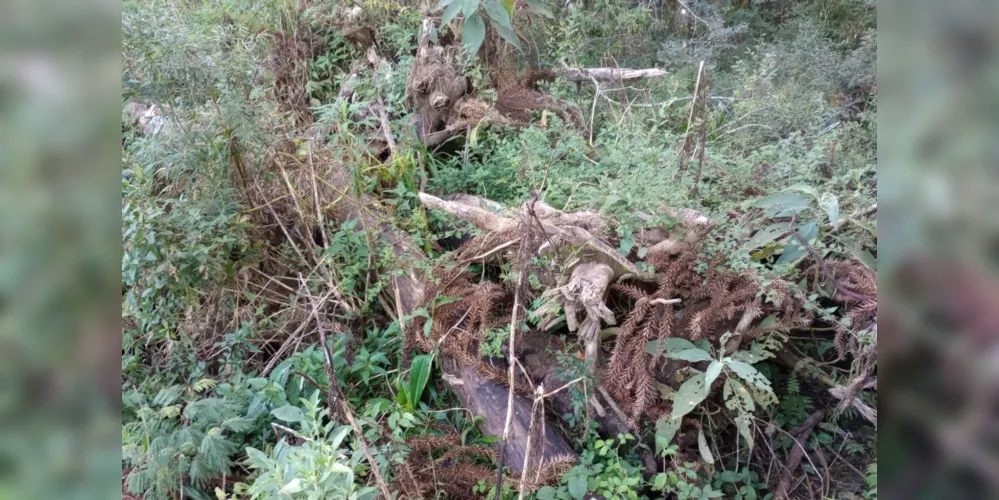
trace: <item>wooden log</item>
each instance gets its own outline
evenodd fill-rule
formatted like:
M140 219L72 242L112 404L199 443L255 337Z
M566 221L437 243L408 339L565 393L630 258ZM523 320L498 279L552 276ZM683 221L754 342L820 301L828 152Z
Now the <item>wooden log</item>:
M443 359L444 372L449 375L447 380L463 406L475 414L485 416L486 420L480 423L479 427L483 435L502 436L507 412L508 387L486 379L473 367L465 366L453 359ZM509 437L505 452L506 456L503 463L513 471L523 471L526 452L532 407L532 403L525 397L516 394ZM555 457L577 457L576 453L553 424L549 423L545 428L543 456L539 457L538 446L534 443L529 469L533 469L540 465L540 457L546 463Z
M647 69L607 68L570 68L560 73L560 77L569 81L582 82L592 81L605 82L612 82L644 78L659 77L665 75L665 70L653 68Z

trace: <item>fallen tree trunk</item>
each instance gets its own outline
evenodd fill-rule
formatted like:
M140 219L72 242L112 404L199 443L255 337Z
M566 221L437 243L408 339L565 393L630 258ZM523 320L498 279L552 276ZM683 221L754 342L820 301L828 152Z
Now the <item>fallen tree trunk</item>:
M569 68L561 73L560 77L567 80L577 82L594 81L612 82L644 78L659 77L665 75L665 71L661 69L654 69L600 68Z
M358 199L347 195L331 208L331 216L340 224L356 219L360 228L374 232L374 236L388 243L405 272L391 281L388 293L390 301L395 303L397 315L403 317L410 314L425 301L426 289L415 270L417 262L426 261L427 257L407 237L388 222L388 218L380 215L379 202L371 196L363 195ZM478 424L483 435L502 436L507 410L508 387L483 377L474 367L464 366L458 361L441 353L442 364L446 378L464 407L485 419ZM515 471L523 470L533 402L519 394L514 397L513 419L503 463ZM550 423L545 426L546 431L544 440L540 447L532 444L532 464L535 456L542 463L550 463L560 459L575 458L576 454L554 424ZM349 179L342 172L330 179L330 184L350 193Z

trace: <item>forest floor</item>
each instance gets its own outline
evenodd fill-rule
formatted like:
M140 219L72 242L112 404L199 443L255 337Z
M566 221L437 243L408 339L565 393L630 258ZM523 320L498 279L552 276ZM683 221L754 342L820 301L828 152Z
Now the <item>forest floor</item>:
M275 2L255 8L221 5L126 4L123 124L123 495L135 498L372 498L876 498L877 356L876 90L869 38L874 25L844 21L856 4L843 0L835 13L782 6L585 5L452 1L434 8L391 3L347 5Z

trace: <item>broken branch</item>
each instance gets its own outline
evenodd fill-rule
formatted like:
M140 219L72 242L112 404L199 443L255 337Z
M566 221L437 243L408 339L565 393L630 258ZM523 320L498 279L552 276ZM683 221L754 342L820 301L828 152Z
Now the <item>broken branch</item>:
M665 76L665 70L653 68L647 69L609 68L568 68L560 74L561 78L574 82L593 81L613 82L627 80Z

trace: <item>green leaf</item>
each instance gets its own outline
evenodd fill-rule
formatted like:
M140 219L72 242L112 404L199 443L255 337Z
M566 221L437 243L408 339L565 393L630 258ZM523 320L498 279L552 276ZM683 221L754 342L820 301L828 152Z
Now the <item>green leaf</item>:
M723 393L723 397L726 407L731 411L737 413L734 419L740 433L746 441L751 449L753 445L753 436L751 426L752 415L755 409L752 395L743 384L733 377L728 377L725 382Z
M532 12L535 12L546 17L550 19L554 19L554 15L543 0L527 0L527 3Z
M465 23L467 23L470 17L474 15L478 9L479 5L479 0L461 0L463 5L462 6L462 13L465 18Z
M698 432L698 448L701 456L704 461L709 464L714 464L714 458L712 454L708 445L707 440L702 427Z
M822 194L819 200L819 204L825 211L833 228L837 228L839 219L839 207L838 198L832 193L827 192Z
M494 24L494 27L499 35L509 43L516 48L521 51L523 50L520 40L516 33L511 29L505 28L501 26Z
M346 436L350 433L352 429L350 425L344 425L339 427L332 431L327 439L330 445L334 449L338 449L341 443Z
M478 51L485 37L485 28L484 21L477 12L467 17L462 27L462 42L469 53L475 55Z
M751 395L742 383L732 376L726 378L723 391L723 398L727 408L732 411L740 414L745 413L751 413L756 409Z
M680 424L683 419L673 417L669 415L664 415L656 421L656 455L660 454L666 449L676 436L676 431L680 430Z
M625 238L620 241L619 246L617 250L619 254L625 256L629 255L632 249L635 245L634 241L630 236Z
M854 254L858 260L871 270L877 271L877 258L873 256L873 254L867 250L861 248Z
M742 361L731 359L727 364L730 369L744 381L749 385L749 389L757 403L765 407L776 402L776 397L774 394L769 380L765 377L751 365Z
M814 187L810 185L803 183L799 183L788 187L784 191L796 191L804 193L812 197L813 198L818 199L819 197L818 193Z
M577 500L582 500L585 496L587 492L587 481L585 476L573 475L568 479L568 490L570 495Z
M776 265L793 264L808 253L807 249L801 245L797 238L793 238L788 241L780 258L776 261ZM796 229L801 238L810 243L818 234L818 225L812 221L806 224L799 225Z
M442 15L441 22L441 26L442 28L450 22L461 10L463 4L463 0L456 0L449 4L448 4Z
M688 340L680 338L667 338L664 342L665 351L669 353L676 352L688 349L695 349L698 347Z
M420 400L425 387L429 379L434 353L417 356L413 359L409 375L408 396L411 407L415 407Z
M290 405L286 405L272 410L271 414L280 420L287 422L301 422L304 418L304 414L300 408Z
M500 26L508 29L512 29L511 20L511 16L504 6L497 1L493 0L488 0L483 6L489 18L493 21L495 26Z
M544 486L537 491L535 498L538 500L556 500L556 489L550 486Z
M437 5L434 10L438 10L446 7L450 5L455 1L453 0L440 0L440 1Z
M785 191L780 193L761 198L754 201L748 206L764 209L769 218L788 216L792 212L798 213L808 208L811 204L811 199L797 192L791 191Z
M302 480L298 478L294 478L289 482L278 491L279 494L288 495L292 495L296 493L303 491Z
M682 360L692 362L707 361L712 359L709 353L699 348L692 348L674 352L670 352L668 356L672 359Z
M251 467L259 469L269 467L270 459L261 451L252 447L246 447L246 452L251 462Z
M746 249L751 250L764 246L776 240L789 232L788 223L777 223L768 226L756 232L746 245Z
M752 420L751 414L739 414L735 416L734 420L737 425L738 430L741 436L745 439L750 450L751 451L754 445L753 433L751 424Z
M705 382L705 375L702 373L698 373L684 382L674 395L673 401L672 418L677 419L689 413L708 396L709 389Z
M721 372L724 365L721 361L713 360L705 372L705 382L708 387L712 386L711 385Z
M515 4L515 0L500 0L503 6L507 11L509 16L512 18L514 15Z

